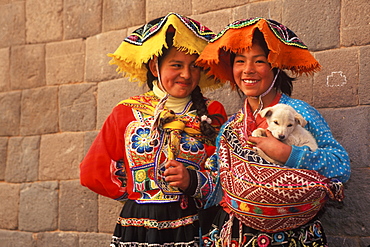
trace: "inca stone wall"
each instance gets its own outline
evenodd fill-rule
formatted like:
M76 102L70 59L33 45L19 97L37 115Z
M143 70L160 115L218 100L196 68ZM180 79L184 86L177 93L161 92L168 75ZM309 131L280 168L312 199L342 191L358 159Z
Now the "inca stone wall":
M121 100L145 91L117 75L106 54L115 50L126 35L145 22L173 11L192 17L217 32L234 20L259 16L274 19L288 26L304 41L323 66L323 70L313 77L302 77L295 84L294 97L302 99L319 109L327 120L335 136L349 152L352 163L352 177L346 186L344 203L329 205L323 221L332 247L364 247L370 245L370 189L370 140L370 2L366 0L133 0L0 0L0 246L71 246L75 247L96 246L109 246L109 240L121 207L120 203L98 195L81 186L79 182L79 164L113 106ZM224 89L206 94L224 103L230 115L240 107L241 101L235 93Z

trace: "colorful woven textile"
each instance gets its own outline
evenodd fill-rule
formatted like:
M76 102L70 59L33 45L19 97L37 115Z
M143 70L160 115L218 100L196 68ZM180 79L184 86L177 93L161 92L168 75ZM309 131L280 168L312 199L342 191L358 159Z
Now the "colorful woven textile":
M167 16L158 18L151 21L145 25L141 27L136 30L130 35L123 40L127 42L139 46L143 45L145 41L154 35L161 30L161 29L166 23L169 16L173 15L177 16L180 21L185 25L186 25L189 30L193 30L193 32L197 37L206 41L207 42L216 36L210 29L209 29L198 22L194 20L176 13L169 13ZM196 53L195 51L191 53Z
M328 247L325 233L320 220L314 219L302 226L292 230L270 233L258 231L242 224L237 219L233 218L233 227L230 239L220 239L220 233L225 222L229 222L230 216L224 211L220 211L213 223L210 231L206 234L202 236L203 246L208 247L221 247L225 246L240 247Z
M283 25L275 21L262 18L255 18L253 19L244 19L236 21L230 24L212 39L202 53L197 61L198 65L210 70L208 74L214 76L222 81L227 81L234 82L231 65L230 54L240 52L252 46L253 34L257 28L263 35L269 50L268 61L272 67L290 70L294 73L298 74L315 72L320 69L320 65L308 50L306 45L295 35L295 33Z
M162 109L158 122L162 123L153 129L149 128L144 124L138 123L136 127L134 123L130 124L126 131L127 135L127 156L132 164L140 164L145 163L147 172L151 174L150 179L155 180L155 185L161 189L161 197L163 192L168 197L173 196L176 200L178 195L184 194L178 188L172 187L166 182L163 173L165 170L165 160L176 159L184 161L187 157L187 168L199 170L200 168L196 161L205 161L205 153L199 151L204 149L205 138L200 131L200 123L193 111L189 111L193 103L189 102L185 108L183 114L176 114L172 113L166 108ZM134 96L119 103L128 106L139 113L136 114L144 117L146 124L153 120L156 108L160 100L154 95L153 90L142 95ZM145 184L146 172L138 169L135 173L135 182L138 184ZM190 149L191 155L184 151L184 145L188 145L189 141L195 146ZM139 146L143 141L147 146ZM149 200L154 200L152 196Z
M335 195L331 190L330 180L317 172L312 170L287 168L288 167L281 167L264 160L255 153L252 145L247 142L242 128L244 115L241 110L233 120L223 127L223 133L220 137L220 146L218 150L220 166L220 181L223 187L224 193L224 199L232 214L244 224L255 229L267 232L275 232L293 229L310 221L322 207L329 198L334 199Z
M211 30L194 20L176 13L169 13L168 15L154 20L135 30L132 34L125 38L116 51L112 54L107 54L113 59L109 62L118 66L117 71L122 72L124 76L129 77L131 81L137 81L142 84L146 83L147 77L147 72L146 63L155 56L161 56L163 47L168 48L166 41L166 32L174 32L173 43L174 47L189 54L200 54L211 38L216 35ZM216 84L214 80L209 79L203 72L201 78L199 85L202 89L216 88L222 86L221 84Z

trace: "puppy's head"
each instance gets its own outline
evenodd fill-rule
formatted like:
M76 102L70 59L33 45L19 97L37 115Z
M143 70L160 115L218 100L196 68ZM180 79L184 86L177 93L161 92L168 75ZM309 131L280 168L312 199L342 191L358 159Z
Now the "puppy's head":
M271 132L274 137L282 141L283 141L293 132L294 128L298 125L305 126L308 122L298 113L290 106L283 104L278 104L271 107L267 107L260 112L261 117L265 117L269 127L268 128Z

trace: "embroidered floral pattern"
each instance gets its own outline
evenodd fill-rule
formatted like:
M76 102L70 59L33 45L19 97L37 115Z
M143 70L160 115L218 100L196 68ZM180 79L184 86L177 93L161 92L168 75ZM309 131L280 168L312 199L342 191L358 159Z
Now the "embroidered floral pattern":
M270 243L270 240L268 236L263 234L259 236L257 240L258 244L258 247L268 247Z
M151 141L150 134L150 128L138 128L131 138L132 143L131 145L132 149L136 150L137 153L142 154L148 153L152 152L154 147L158 145L158 141L156 140Z
M282 243L285 239L285 237L283 233L277 233L272 237L274 237L274 241L278 243Z
M120 181L121 179L122 185L120 186L125 187L127 186L127 176L125 168L123 161L124 160L121 160L116 162L112 161L113 165L114 163L114 167L113 169L115 170L114 173L118 177Z
M281 246L285 247L292 246L323 247L327 247L326 240L324 235L321 230L321 222L317 220L312 223L307 224L297 229L292 230L273 233L255 232L254 233L246 231L243 231L242 239L240 239L241 236L233 236L230 241L230 246L243 247L266 247ZM228 241L220 238L219 232L218 228L214 226L208 234L202 236L203 246L208 247L221 247L223 242Z
M167 188L168 184L164 180L162 173L162 168L168 158L168 137L163 129L157 127L154 134L151 132L154 119L151 109L155 109L159 100L152 91L141 95L132 97L128 100L122 101L121 104L131 107L136 121L132 121L127 127L125 133L125 151L129 168L126 172L130 174L128 177L133 179L133 190L137 203L149 203L163 201L179 201L179 195L178 191L171 191ZM185 128L179 139L176 158L177 161L183 163L188 169L201 170L207 158L206 146L203 142L203 137L200 133L200 122L195 111L191 111L192 102L189 102L182 113L176 113L176 118L185 123ZM198 186L194 198L202 198L207 196L211 190L210 184L206 176L199 172L198 177ZM213 101L207 101L207 105ZM188 132L191 128L190 134Z
M180 146L183 150L192 152L193 153L197 153L204 150L204 146L203 143L202 143L195 138L190 136L183 133L182 134L182 138L180 142Z

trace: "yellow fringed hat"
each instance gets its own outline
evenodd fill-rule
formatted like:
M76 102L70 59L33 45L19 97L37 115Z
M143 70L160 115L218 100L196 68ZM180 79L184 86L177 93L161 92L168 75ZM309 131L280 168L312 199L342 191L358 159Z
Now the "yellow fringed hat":
M133 32L130 36L126 37L116 51L112 54L107 54L112 58L109 64L114 64L118 66L117 71L130 79L130 81L139 82L141 86L146 83L147 77L147 72L146 63L155 56L161 56L163 47L168 48L166 41L166 34L168 30L175 30L173 41L173 46L179 50L191 54L200 54L211 39L216 35L209 29L193 19L171 12L165 16L151 21ZM201 78L199 84L202 90L207 89L214 89L223 85L208 77L202 72Z
M269 49L268 61L272 67L289 70L296 74L300 75L304 73L312 73L320 70L321 66L308 50L306 45L296 36L294 32L276 21L262 18L253 18L251 19L244 19L236 21L230 24L223 30L213 38L203 51L197 61L197 64L208 70L208 75L214 76L224 82L229 81L233 84L234 82L230 57L230 53L238 53L252 46L253 33L257 29L262 33Z

